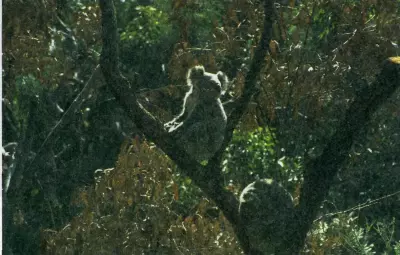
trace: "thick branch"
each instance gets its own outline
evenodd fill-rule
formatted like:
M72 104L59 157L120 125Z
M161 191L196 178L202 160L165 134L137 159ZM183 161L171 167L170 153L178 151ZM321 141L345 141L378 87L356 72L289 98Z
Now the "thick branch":
M372 115L395 91L400 85L400 57L387 59L383 64L382 72L377 75L375 82L370 86L364 88L348 109L345 116L336 132L332 137L321 155L305 167L304 182L301 193L300 202L293 224L294 233L292 238L287 238L292 241L287 247L292 246L292 251L297 252L303 247L307 232L308 232L323 200L327 195L333 180L342 164L345 160L353 143L355 137L363 127L367 125Z
M254 55L249 71L246 75L243 93L241 97L236 101L236 107L233 111L228 120L226 132L224 141L219 151L216 156L219 158L225 150L231 140L233 135L233 131L237 125L244 114L251 99L253 95L257 93L256 82L259 74L265 63L265 58L269 49L269 43L272 38L272 31L274 12L274 0L264 0L264 22L262 34L258 45L255 51Z

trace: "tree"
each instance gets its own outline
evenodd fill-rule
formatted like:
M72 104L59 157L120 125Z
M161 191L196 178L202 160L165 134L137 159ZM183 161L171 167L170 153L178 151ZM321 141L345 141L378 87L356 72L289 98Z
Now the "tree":
M178 166L186 174L216 203L233 226L243 249L247 255L259 252L252 248L245 230L245 222L241 222L238 209L240 204L233 194L225 190L222 185L220 162L222 153L232 137L232 133L244 112L253 94L257 92L256 84L257 76L260 71L272 37L273 13L273 1L265 0L264 5L265 18L264 22L263 33L245 80L245 86L243 94L239 99L229 121L223 146L209 162L205 167L189 159L184 151L168 136L161 123L148 112L143 107L137 100L135 93L137 85L131 83L123 77L118 67L118 41L115 11L112 0L100 0L100 6L102 15L103 47L100 64L105 79L118 100L142 132L169 156ZM304 182L302 187L299 205L295 207L294 215L289 218L291 224L285 225L287 234L283 246L285 250L274 251L280 254L296 254L303 246L306 235L317 214L319 206L327 194L333 179L346 157L356 134L367 125L371 116L379 107L399 86L400 76L400 58L390 58L384 62L381 73L377 75L375 82L370 86L365 87L347 110L344 118L335 133L327 144L321 155L307 163L304 173Z

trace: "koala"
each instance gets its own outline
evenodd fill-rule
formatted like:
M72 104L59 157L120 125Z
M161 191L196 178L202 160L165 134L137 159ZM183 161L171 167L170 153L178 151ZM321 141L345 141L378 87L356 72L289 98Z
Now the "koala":
M261 254L285 254L284 252L286 247L282 247L283 240L287 235L287 227L290 221L289 220L294 214L294 208L293 199L289 192L283 188L280 184L271 179L261 179L249 184L242 192L240 196L239 214L242 224L244 224L246 232L249 238L251 248Z
M216 74L206 72L203 66L196 66L188 70L187 77L187 83L189 89L184 98L182 109L179 115L164 125L168 132L172 134L176 139L178 144L181 145L186 152L199 162L210 159L220 147L224 139L224 134L227 122L227 117L223 106L220 99L221 95L225 93L228 83L228 78L224 73L220 72Z

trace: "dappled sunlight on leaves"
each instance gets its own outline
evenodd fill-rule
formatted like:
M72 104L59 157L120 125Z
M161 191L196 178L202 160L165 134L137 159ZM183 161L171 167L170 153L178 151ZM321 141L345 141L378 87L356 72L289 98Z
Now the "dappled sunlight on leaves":
M109 254L117 250L125 254L139 254L153 252L160 254L182 253L187 254L199 253L200 254L241 254L240 250L237 245L230 225L220 212L216 218L207 217L207 211L211 205L208 200L200 199L195 213L184 217L178 215L171 207L172 200L179 200L178 183L172 181L171 163L167 157L156 148L146 143L132 145L126 142L122 148L116 167L112 169L98 170L96 174L96 184L78 193L73 203L82 204L83 210L80 215L72 219L71 223L57 232L52 230L43 230L47 254L69 254L75 252L93 254Z

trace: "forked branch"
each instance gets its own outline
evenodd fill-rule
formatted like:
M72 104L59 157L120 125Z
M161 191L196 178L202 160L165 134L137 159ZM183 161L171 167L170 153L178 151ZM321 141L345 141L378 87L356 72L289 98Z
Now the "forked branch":
M255 87L257 77L263 65L272 31L273 1L266 0L264 4L265 14L265 19L264 28L260 42L256 50L252 64L246 78L244 94L238 101L238 106L234 111L231 119L228 124L228 128L223 146L214 158L209 162L207 166L203 166L190 158L183 149L180 148L164 129L162 124L141 106L135 94L136 87L133 85L122 75L118 65L119 58L118 53L118 37L115 10L114 5L112 0L99 0L101 12L102 37L103 45L100 62L100 65L106 82L121 105L132 119L138 128L143 132L147 139L151 140L169 156L178 166L187 175L215 202L234 227L239 240L245 253L249 253L249 244L239 221L238 212L238 201L234 195L224 189L221 174L221 170L219 162L220 156L232 137L233 130L239 121L245 110L252 96L256 91Z

